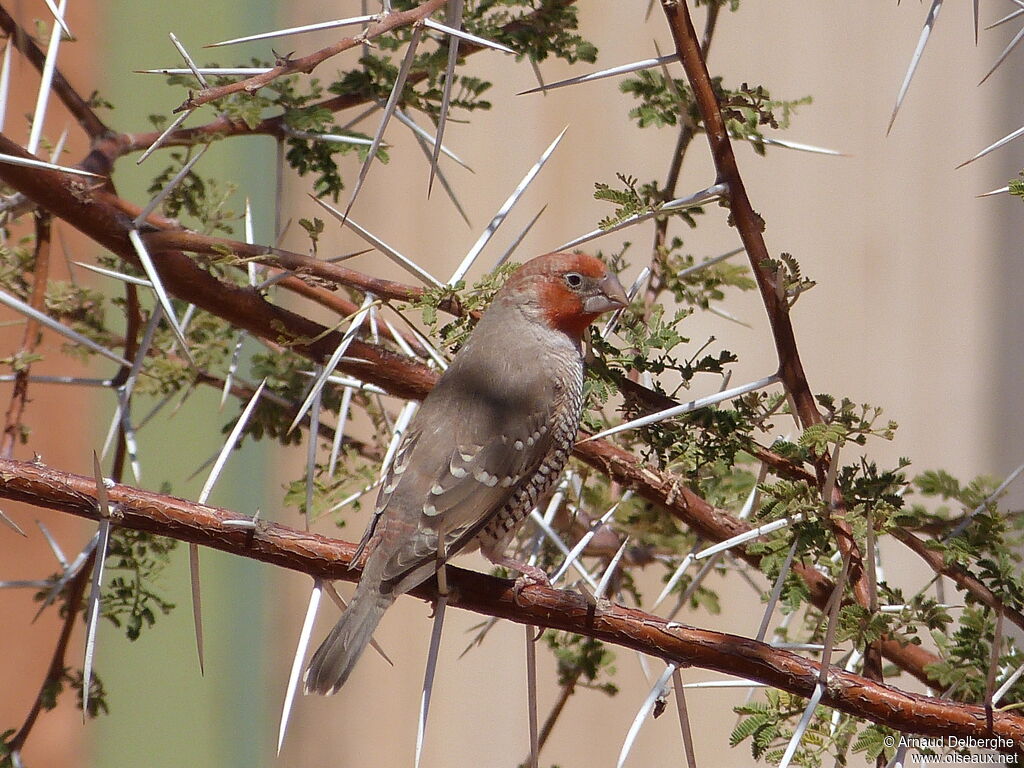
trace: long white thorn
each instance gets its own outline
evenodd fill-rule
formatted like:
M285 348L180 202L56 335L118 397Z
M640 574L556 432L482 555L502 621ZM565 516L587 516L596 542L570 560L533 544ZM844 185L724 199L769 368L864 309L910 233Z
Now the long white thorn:
M613 575L617 567L627 548L629 541L628 535L623 541L622 544L613 557L602 575L601 579L595 592L595 598L602 599L606 594Z
M597 590L597 583L593 577L582 565L577 558L573 558L569 549L565 543L551 527L541 514L535 509L530 512L530 518L544 534L563 554L570 562L572 566L583 578L593 590Z
M1024 37L1024 28L1023 26L1007 45L990 69L978 84L980 85L986 81L1005 60L1012 51L1020 42Z
M944 537L944 541L960 535L975 517L984 510L989 504L1000 496L1024 471L1024 464L1021 464L1007 476L1005 480L987 497L975 508L950 532Z
M1024 14L1024 7L1018 7L1005 16L985 27L986 31L994 28L1010 21Z
M266 384L265 379L257 389L243 411L225 442L203 487L199 496L198 503L205 504L218 478L229 455L252 413ZM195 634L200 671L204 673L204 638L202 616L199 550L197 544L189 544L189 555L190 580Z
M14 531L22 536L27 538L27 534L25 532L18 524L0 509L0 520Z
M671 576L660 594L652 606L651 611L656 610L659 605L664 601L673 590L679 581L695 560L695 554L703 540L699 539L689 553L685 556Z
M623 768L643 723L652 710L657 699L664 695L668 681L678 668L673 664L668 664L662 674L655 683L642 703L627 733L616 763L616 768Z
M139 165L158 149L162 146L167 137L175 130L192 114L192 109L178 115L164 130L157 138L142 154L135 162Z
M422 19L425 26L436 31L442 32L450 36L464 40L478 45L514 55L516 51L501 44L466 32L462 30L450 27L435 21L428 17Z
M31 154L35 154L41 141L43 128L61 39L62 30L59 25L55 25L51 32L43 67L39 89L35 106L33 113L29 139L25 149ZM61 0L55 16L62 18L66 15L67 0Z
M349 412L354 391L352 388L345 388L343 393L333 440L328 467L328 478L332 478L334 475L340 450L343 443Z
M103 356L126 367L130 367L132 363L83 335L54 320L44 313L37 310L16 297L0 290L0 303L32 318L39 323L76 343L86 347Z
M361 167L343 218L346 219L352 208L383 140L384 133L401 97L408 74L411 68L415 53L422 36L423 28L422 24L415 24L412 33L407 49L391 92L384 108L384 112L380 124L374 137L373 142Z
M305 512L304 519L305 529L309 531L312 514L315 485L315 474L322 399L322 385L316 392L312 399L309 410L310 416L310 421L306 447L307 451L306 462L305 493L304 506ZM318 375L322 373L320 366L316 366L315 371Z
M941 9L943 0L933 0L927 16L905 77L899 91L893 111L886 131L887 135L890 133L911 81L915 73L928 40Z
M383 253L389 258L428 285L439 288L443 284L414 262L355 222L349 217L323 200L310 195L312 199L334 217L357 233L361 237Z
M288 430L290 432L295 429L302 420L316 398L320 395L328 377L341 359L356 336L369 311L370 306L374 300L371 295L367 295L362 305L356 314L337 347L319 375L313 383L309 392L300 407ZM314 435L310 434L310 439L314 439Z
M3 58L2 65L0 65L0 132L4 130L10 87L10 76L12 55L14 46L14 40L9 37L6 43Z
M83 262L75 262L75 264L89 271L119 280L123 282L144 287L152 287L151 281L94 265Z
M280 720L276 752L280 755L290 716L292 706L302 672L303 662L311 637L317 611L323 593L323 584L318 578L314 583L310 598L298 641L290 672Z
M439 151L470 172L475 173L475 171L461 158L441 143L439 138L431 135L428 131L418 124L401 109L396 109L394 117L410 129L413 133L417 135L433 149L440 146Z
M94 566L89 601L86 612L87 632L83 670L82 699L83 721L87 718L89 697L97 627L99 619L100 595L102 580L110 534L110 513L106 482L102 475L98 457L94 451L93 456L94 474L97 490L97 504L100 521L96 556Z
M567 125L547 148L538 160L526 174L509 197L499 209L477 241L466 255L449 280L447 285L453 285L463 278L497 229L503 222L511 209L519 199L547 161L566 133Z
M769 146L776 146L781 148L790 150L830 156L845 157L846 153L828 148L776 138L766 137L761 138L762 143ZM746 138L747 141L753 142L754 140L750 138Z
M957 168L963 167L988 154L1024 134L1024 125L995 142L979 152L974 156L968 160L958 165Z
M437 128L437 134L430 159L431 165L428 183L428 198L432 189L434 178L437 172L437 164L447 120L451 94L458 57L459 38L453 35L449 41L448 57ZM463 0L449 0L447 10L447 20L451 26L457 29L461 29L463 12Z
M201 676L204 673L204 637L202 613L200 569L200 562L198 545L190 542L189 550L190 591L192 604L192 611L197 653Z
M208 83L204 76L200 71L190 55L173 32L169 32L169 37L172 43L182 57L189 69L196 78L203 88L208 88Z
M780 570L765 609L756 637L757 641L763 641L769 624L779 598L794 557L797 544L797 540L794 536L794 540L789 550L786 558Z
M539 762L539 739L537 705L537 679L536 650L534 638L535 626L525 625L526 648L527 685L529 731L530 741L530 768L538 768Z
M414 768L419 768L422 752L436 667L438 656L447 600L447 596L443 594L438 597L435 608L433 625L421 696L420 708L417 729Z
M37 525L44 536L54 555L61 567L66 570L69 565L65 555L56 540L42 522L37 520Z
M134 220L133 224L136 229L141 228L156 208L181 182L205 153L210 145L206 145L199 150L163 187L150 201Z
M137 229L128 229L128 236L148 277L153 284L153 288L161 305L164 309L165 317L181 346L182 353L191 367L195 367L195 362L188 348L184 333L178 322L168 294L157 271L150 255Z
M513 240L502 255L495 263L493 269L496 269L505 263L510 258L548 207L546 203L533 217L528 223Z
M290 136L315 141L363 146L372 146L372 140L361 137L338 134L330 134L316 133L289 128L285 128L285 133Z
M697 768L692 735L685 697L685 691L680 670L676 668L672 675L673 684L677 707L677 711L688 768Z
M606 229L597 229L587 233L556 247L553 251L561 251L570 249L584 243L648 220L657 216L702 205L720 198L727 194L728 186L722 182L706 188L686 197L675 199L664 204L656 210L633 215L613 226Z
M54 4L53 0L43 0L59 25L65 34L70 39L74 37L68 26L61 10Z
M661 66L678 60L678 54L646 59L578 76L524 91L516 95L524 95L544 91L544 92L567 86L585 83L606 78Z
M696 399L680 405L615 426L579 441L580 443L603 438L625 431L645 426L672 418L734 398L773 385L779 381L779 376L776 374L765 378L702 398Z
M991 704L994 708L998 705L1002 698L1024 673L1024 663L1016 668L1013 672L994 693L992 697Z
M246 77L263 74L273 70L269 67L198 67L197 71L202 75L221 76L241 76ZM193 70L189 68L179 68L169 67L162 68L139 70L134 70L134 74L153 74L169 76L174 75L192 74Z
M444 173L437 166L432 166L437 178L462 219L466 222L467 226L472 226L467 214ZM414 137L427 159L431 161L432 155L432 151L426 140L417 133L414 132ZM396 116L400 112L396 110Z
M198 504L205 504L226 463L228 457L236 445L241 434L249 420L266 386L266 379L264 379L257 388L240 415L223 445L198 497Z
M367 23L377 20L378 15L362 15L318 23L283 29L251 35L213 43L204 46L204 48L211 48L290 35Z
M820 702L826 683L819 681L816 685L802 716L788 744L782 759L779 764L779 768L788 768L791 761L805 733L816 708Z
M25 167L59 171L70 174L91 177L99 179L105 178L100 175L79 169L60 165L44 161L5 154L0 154L0 163L3 163Z
M732 537L705 549L695 555L695 559L703 559L740 545L746 542L784 528L794 523L804 520L804 513L798 513L790 517L780 519L763 525Z
M570 551L550 580L552 584L556 583L578 559L589 543L599 530L613 516L619 505L617 501L600 519L592 522L590 528Z

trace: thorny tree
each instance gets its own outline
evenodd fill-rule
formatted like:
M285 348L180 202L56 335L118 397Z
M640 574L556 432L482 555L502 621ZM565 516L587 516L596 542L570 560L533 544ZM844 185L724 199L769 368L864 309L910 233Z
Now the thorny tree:
M122 133L105 122L102 101L56 67L63 22L35 27L0 5L7 56L22 56L42 73L41 91L63 102L89 140L91 151L72 168L42 158L45 100L39 100L25 147L0 133L3 233L0 300L25 321L23 343L4 358L11 372L0 465L0 496L98 521L98 535L40 591L40 599L66 617L40 697L22 724L3 733L4 764L15 764L41 713L70 687L91 716L107 708L90 657L97 620L106 617L135 637L169 609L152 582L176 542L188 542L193 566L201 544L311 574L317 598L333 579L353 580L352 543L307 532L310 517L344 518L346 507L371 492L405 422L508 269L499 266L472 288L463 279L488 240L485 235L445 282L387 246L387 232L360 235L411 273L410 285L350 269L316 249L325 226L359 227L347 215L372 164L383 160L388 122L413 123L436 183L459 204L438 162L447 120L491 107L467 57L489 47L507 48L521 61L596 61L597 49L577 34L577 9L571 0L396 3L339 27L337 43L312 53L250 64L245 72L199 67L181 47L186 64L169 82L189 89L177 112L148 133ZM541 728L533 727L532 765L570 695L583 684L614 693L608 669L612 646L638 650L667 664L635 721L671 697L679 712L688 760L695 765L679 668L694 665L765 684L767 691L739 708L732 743L749 742L754 756L786 765L900 758L900 733L996 739L1009 756L1024 753L1022 658L1007 622L1024 630L1024 588L1018 575L1019 517L997 509L1002 486L983 479L964 484L940 471L909 477L905 461L885 468L866 458L843 462L839 449L895 433L878 409L811 391L801 361L789 309L812 284L791 255L769 251L731 146L742 140L763 151L802 100L779 100L760 85L733 86L709 75L706 62L717 25L739 2L697 0L704 26L699 34L685 2L661 4L675 51L616 71L639 127L672 127L679 136L664 180L640 181L628 173L597 183L596 196L614 209L582 243L615 229L653 221L651 248L604 255L616 268L642 267L629 311L594 333L585 430L570 467L557 493L526 528L519 546L552 574L555 586L512 593L510 580L448 567L449 605L543 629L544 642L558 655L561 696ZM117 409L104 471L85 478L15 456L33 445L23 418L41 335L56 333L108 379L78 381L108 388ZM136 395L172 396L195 387L217 387L239 402L242 410L197 503L123 483L135 470ZM202 148L212 141L253 135L274 137L288 167L306 179L325 209L324 219L304 220L313 256L289 252L233 235L243 224L225 208L224 185L202 175ZM244 437L310 445L308 465L287 499L306 519L305 531L203 505L226 456ZM714 345L686 346L683 321L694 311L717 311L728 290L760 293L779 361L776 375L730 389L727 374L736 356ZM717 602L703 578L714 568L740 570L764 591L765 617L755 638L731 636L683 625L684 609ZM890 536L959 589L966 606L956 617L928 592L908 593L877 575L878 541ZM52 279L53 231L59 220L105 248L93 267L119 279L122 288L110 293ZM156 151L171 162L152 182L153 203L143 210L117 195L115 161ZM685 250L682 234L698 224L734 228L742 247L720 258L699 260ZM683 157L707 140L718 175L712 187L683 195L679 183ZM281 305L288 292L337 314L329 328ZM657 599L640 593L632 574L640 566L664 568L665 592ZM693 383L725 376L721 394L682 406L678 395ZM65 656L69 637L84 626L88 638L85 668ZM366 413L377 433L363 442L345 433L355 412ZM366 109L378 128L370 135L343 130L338 125ZM309 74L325 61L346 61L343 76L326 85ZM492 233L558 143L554 142L487 229ZM557 588L570 567L583 576L575 590ZM776 437L792 419L800 426L795 439ZM240 354L246 338L260 340L260 351ZM432 581L414 593L438 601ZM930 31L941 3L934 2L924 32ZM745 251L746 268L726 259Z

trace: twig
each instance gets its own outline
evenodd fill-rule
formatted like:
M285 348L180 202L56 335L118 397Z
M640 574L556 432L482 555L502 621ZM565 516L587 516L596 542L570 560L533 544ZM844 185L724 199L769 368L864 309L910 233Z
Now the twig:
M79 616L79 609L82 601L86 583L90 580L95 553L95 549L69 584L62 628L47 672L35 701L20 729L12 738L8 745L12 752L20 751L29 736L42 709L44 701L48 699L48 692L52 686L60 681L64 673L66 655L71 635Z
M6 414L3 436L0 442L0 455L6 458L11 458L21 433L21 423L28 400L28 386L32 355L37 345L41 332L40 323L32 316L26 319L25 329L21 346L21 353L24 357L21 366L17 371L11 398ZM48 278L51 247L51 224L52 218L48 213L40 211L35 214L35 253L32 291L29 302L30 306L40 312L44 311L44 302Z
M269 71L221 86L205 88L193 94L174 110L175 113L193 109L226 96L241 92L252 93L281 77L298 72L309 74L320 64L328 59L403 26L407 26L438 10L445 5L446 0L428 0L423 4L407 11L389 13L378 22L370 25L361 35L344 38L333 44L306 56L296 59L284 59Z

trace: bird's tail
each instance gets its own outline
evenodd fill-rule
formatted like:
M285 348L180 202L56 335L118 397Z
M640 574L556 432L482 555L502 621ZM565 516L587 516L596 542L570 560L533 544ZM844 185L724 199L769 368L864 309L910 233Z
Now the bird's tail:
M335 694L345 682L372 636L384 612L396 600L393 593L384 594L375 586L365 586L361 583L347 609L312 657L305 676L305 693Z

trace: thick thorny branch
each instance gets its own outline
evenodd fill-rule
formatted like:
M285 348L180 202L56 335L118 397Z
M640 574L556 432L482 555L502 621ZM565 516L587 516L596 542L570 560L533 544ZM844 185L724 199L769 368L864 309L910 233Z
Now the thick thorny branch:
M538 586L515 591L512 581L449 567L449 605L519 623L577 633L679 664L723 672L808 697L819 682L820 668L816 662L757 641L723 633L693 628L604 601L593 604L577 593ZM267 522L247 531L224 523L244 519L228 511L117 484L107 490L117 525L164 535L295 570L323 579L358 580L360 569L348 567L357 547L353 544ZM984 708L904 692L831 666L822 703L852 715L886 725L900 731L928 735L955 735L978 738L1000 736L1024 748L1024 718L1012 712L993 712L989 731ZM37 463L0 460L0 497L98 520L95 479L54 470ZM438 597L433 579L411 592L426 601Z
M789 312L789 306L781 276L769 268L771 258L763 236L764 222L748 198L700 43L685 0L667 0L662 5L672 33L676 48L701 115L717 174L717 183L725 183L731 219L738 231L747 254L768 316L779 362L779 374L794 404L800 423L804 428L823 422L803 369ZM849 526L844 520L845 502L839 489L833 483L828 498L823 501L835 513L830 522L839 549L849 562L851 587L857 602L866 609L871 603L870 580L864 570L863 556ZM818 485L824 495L829 485L827 479L832 457L825 451L815 462ZM881 663L876 649L870 646L865 653L865 668L870 676L881 680Z

